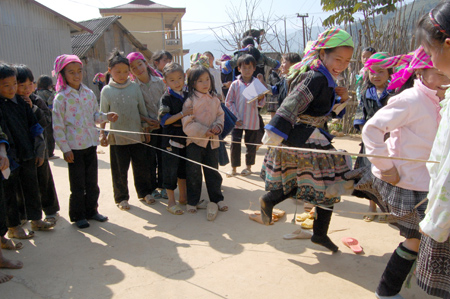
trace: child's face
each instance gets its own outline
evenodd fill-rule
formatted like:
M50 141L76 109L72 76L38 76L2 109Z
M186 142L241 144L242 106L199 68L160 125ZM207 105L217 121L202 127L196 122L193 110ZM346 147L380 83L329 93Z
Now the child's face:
M147 67L145 63L140 59L136 59L138 60L134 60L130 65L130 69L132 74L138 78L139 80L144 81L148 80L149 77Z
M184 73L177 71L179 72L174 72L167 74L164 78L164 83L173 90L177 92L181 92L183 88L184 84Z
M374 67L373 69L373 73L369 71L369 80L376 88L380 89L385 88L388 82L390 76L388 71L389 70L378 67Z
M361 60L363 64L364 66L367 61L372 55L372 53L368 51L363 51L361 55Z
M208 57L209 63L210 68L214 68L214 59L212 55L208 53L205 53L207 54L203 54Z
M429 88L437 91L437 96L441 99L445 98L445 93L448 88L449 87L442 87L450 84L450 79L441 71L435 68L430 68L432 69L424 69L419 72L420 77L423 84Z
M3 79L0 79L0 96L5 97L3 98L11 99L15 96L17 89L17 80L15 76L11 76Z
M173 61L166 56L168 55L164 55L159 61L154 61L154 64L157 69L162 72L165 65Z
M16 94L26 98L30 98L29 97L35 89L35 86L33 82L28 79L26 81L22 83L18 83L17 88Z
M253 64L249 63L251 64L241 64L241 65L238 69L242 76L244 80L247 80L252 78L254 71L255 73L256 68Z
M208 93L211 89L211 81L209 73L205 72L198 78L198 80L194 82L194 89L199 92L204 94Z
M323 64L334 78L337 78L348 66L352 57L353 52L353 48L349 47L336 47L332 52L327 54L324 50L320 50L320 57Z
M108 70L111 75L111 76L115 82L119 84L123 84L127 82L130 70L129 66L127 64L123 63L119 63L110 68L108 68Z
M423 47L426 53L430 56L433 63L434 67L442 71L446 76L450 77L450 38L447 38L443 44L427 45L423 43Z
M78 90L82 82L83 75L82 72L82 65L79 63L73 62L68 64L68 65L64 67L63 71L66 82L69 86L77 90Z
M292 63L284 58L282 58L282 60L280 68L281 74L285 74L284 75L288 74L289 70L292 65Z

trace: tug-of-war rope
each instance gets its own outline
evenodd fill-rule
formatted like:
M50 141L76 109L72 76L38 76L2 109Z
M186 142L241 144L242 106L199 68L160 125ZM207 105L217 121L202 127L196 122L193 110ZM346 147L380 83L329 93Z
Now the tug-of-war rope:
M258 146L262 147L309 152L328 154L348 156L353 156L371 158L375 158L415 162L426 163L441 163L437 161L407 158L365 154L334 150L325 150L304 148L258 144L252 143L246 143L244 144ZM144 145L149 147L169 154L201 166L218 172L227 175L227 172L201 163L176 154L166 150L132 138L119 134L121 137ZM131 134L160 136L163 137L173 137L173 135L155 133L139 132L101 128L95 127L96 130L116 133ZM360 215L390 215L390 213L366 212L356 212L352 211L331 209L325 206L320 205L316 205L323 209L331 211L335 213L344 213ZM214 140L207 138L198 137L176 136L178 138L193 139L197 140L212 141L241 144L241 142L236 141ZM259 188L265 189L265 186L263 186L238 176L231 176L234 178L255 186ZM417 209L417 208L429 199L426 198L414 206L413 210ZM295 219L297 212L297 204L292 222L295 223Z

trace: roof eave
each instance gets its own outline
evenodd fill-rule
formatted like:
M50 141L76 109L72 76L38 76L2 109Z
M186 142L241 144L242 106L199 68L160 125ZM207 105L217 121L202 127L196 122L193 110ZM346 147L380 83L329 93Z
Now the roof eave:
M103 9L99 9L100 13L101 14L106 13L110 14L110 13L114 14L129 13L182 13L183 15L187 12L185 8L161 8L147 9L143 8L137 9L138 8L131 9L127 9L107 8L101 8Z

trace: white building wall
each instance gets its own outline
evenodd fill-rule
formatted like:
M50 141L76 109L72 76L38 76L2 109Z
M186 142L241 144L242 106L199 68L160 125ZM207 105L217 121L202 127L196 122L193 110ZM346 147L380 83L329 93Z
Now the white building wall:
M6 62L14 64L26 64L32 70L36 80L42 74L51 75L55 58L59 55L64 54L72 54L71 44L70 29L69 25L64 21L53 14L25 0L0 0L0 60Z

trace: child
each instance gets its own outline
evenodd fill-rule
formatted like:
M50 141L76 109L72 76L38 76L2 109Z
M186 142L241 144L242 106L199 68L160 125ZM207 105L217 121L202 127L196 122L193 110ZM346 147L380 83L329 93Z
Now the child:
M34 77L30 69L24 65L16 66L18 86L16 94L22 98L32 109L39 123L44 129L44 140L47 145L47 127L51 125L52 113L48 108L43 99L33 93L33 85ZM55 223L59 217L59 213L60 208L51 170L48 160L49 158L48 150L45 150L44 158L44 162L42 165L37 167L37 176L39 185L41 202L42 208L46 216L44 220L51 223ZM26 184L21 187L26 188Z
M420 224L422 235L417 263L416 275L419 286L431 295L446 298L450 298L450 282L449 278L450 268L450 241L449 237L450 229L449 179L449 145L448 141L450 133L449 128L450 115L449 109L450 94L448 90L445 98L441 103L441 120L429 159L441 162L437 164L427 164L431 179L428 196L428 205L425 217ZM426 52L430 55L434 66L443 72L446 76L450 78L450 26L448 22L450 18L450 2L446 1L439 4L428 14L423 16L419 22L417 35Z
M260 128L260 123L258 113L258 107L262 107L266 104L264 95L259 96L258 100L248 103L247 99L242 95L243 91L257 78L252 77L256 69L256 60L250 55L243 55L238 60L238 69L241 74L232 84L226 98L226 105L238 120L235 127L232 132L231 157L231 163L232 169L227 176L230 177L237 174L236 168L241 166L241 144L242 136L245 131L245 141L247 150L246 155L246 168L242 170L241 175L246 176L251 174L251 166L255 164L256 150L256 143L258 143L258 131Z
M133 52L127 55L127 58L130 62L131 77L139 86L143 95L145 104L149 117L145 117L141 116L141 120L145 121L148 125L148 132L151 132L155 134L159 134L163 133L158 120L158 116L160 105L160 100L166 89L165 85L163 81L153 68L150 67L146 61L145 57L140 52ZM156 188L151 195L156 199L163 198L167 198L167 194L163 186L163 166L162 151L154 148L148 148L149 152L151 153L150 164L153 179L152 184L162 189L161 194ZM151 135L150 144L155 147L162 148L162 137L157 135ZM156 172L156 164L158 168L158 172Z
M171 53L169 52L164 50L160 50L160 51L155 52L152 57L152 59L155 71L159 74L160 77L163 77L163 70L166 64L172 62L173 57Z
M275 114L276 110L280 107L283 101L286 97L289 89L287 77L289 73L290 67L301 61L300 55L296 53L286 53L282 55L282 60L280 68L281 77L279 82L272 87L272 92L274 96L277 95L277 103L274 108L273 114L271 113L272 119Z
M420 48L413 53L385 59L369 59L365 65L371 68L375 66L388 67L407 66L402 70L395 74L389 88L395 89L404 84L415 70L418 78L414 82L414 86L391 98L386 106L382 108L365 124L362 134L367 154L427 160L429 156L438 127L440 118L439 112L440 108L439 103L444 97L447 87L442 87L450 84L450 80L441 72L433 67L429 56ZM420 241L419 222L423 219L426 205L423 201L427 195L430 179L425 163L397 160L390 160L375 158L368 158L372 164L373 186L381 196L378 200L378 204L384 212L389 212L396 225L400 230L400 234L407 239L400 244L392 255L382 276L376 291L377 298L391 298L397 296L416 259ZM385 133L390 133L389 139L385 141Z
M223 93L222 90L222 86L221 71L217 69L214 68L214 56L211 51L207 51L202 54L208 57L209 67L209 71L213 76L215 84L214 87L218 98L222 101L224 101Z
M170 63L165 66L163 71L164 79L164 83L169 87L161 99L161 104L159 114L159 119L163 128L163 134L172 136L162 138L163 149L179 156L186 157L186 135L183 131L181 119L186 115L192 114L192 108L187 107L183 107L187 94L183 92L185 75L182 66L176 63ZM176 204L174 191L179 185L179 203L183 205L187 204L186 183L186 161L182 158L163 152L162 154L164 162L163 175L163 187L167 190L168 200L168 204L167 211L175 215L180 215L184 213L180 206Z
M192 109L192 114L184 116L182 120L183 130L188 137L187 141L186 156L189 159L209 166L218 169L218 159L219 135L223 129L224 119L224 113L221 107L219 99L211 91L214 85L214 80L207 68L197 65L190 69L188 75L188 84L189 96L183 106ZM214 220L217 215L217 210L224 211L228 210L221 191L222 177L217 171L204 167L203 172L210 201L207 210L207 219L210 221ZM186 164L187 182L187 212L196 214L202 188L202 166L188 161Z
M102 146L111 145L110 152L111 170L115 204L122 210L129 210L128 171L131 162L133 170L133 174L136 191L139 199L143 200L148 204L154 204L156 201L151 194L157 186L150 186L153 179L149 159L149 148L145 145L141 143L141 135L135 134L123 134L112 132L107 135L101 133L101 142ZM137 84L129 80L130 65L128 59L125 57L116 49L109 60L108 72L111 76L109 83L102 89L100 102L101 112L106 113L113 111L120 111L121 116L119 120L111 125L111 129L135 132L142 132L143 128L147 127L145 122L141 122L141 116L148 118L148 114L146 109L142 92ZM146 138L150 135L146 135L142 141L151 141ZM106 124L102 124L103 129Z
M387 104L390 94L387 88L392 70L392 68L387 69L378 67L373 67L368 73L361 89L361 95L354 118L354 127L361 132L365 123L380 109ZM355 164L355 169L370 165L369 159L362 157L358 157ZM379 52L372 55L370 58L382 60L390 57L390 54L383 52ZM368 212L375 213L377 209L374 201L369 199L369 208ZM368 214L363 216L364 221L369 222L373 221L376 216L372 214ZM365 153L364 143L361 143L360 153ZM380 222L384 222L386 217L381 215L379 218ZM359 194L355 194L354 195L359 196Z
M57 57L55 61L53 74L57 77L56 92L53 109L53 127L55 140L64 155L64 159L68 164L69 180L71 194L69 200L69 213L70 221L75 223L78 228L82 229L90 226L88 219L104 222L109 218L98 213L98 200L100 191L98 185L98 170L97 149L99 134L94 125L108 121L115 122L119 116L112 112L107 114L99 113L97 100L92 90L88 89L82 82L82 61L75 55L64 54Z
M314 41L302 61L291 67L291 77L290 92L270 122L265 128L266 132L263 139L266 144L275 145L282 143L287 149L269 148L265 158L261 173L261 177L265 180L267 193L260 198L262 221L268 226L272 219L272 210L275 205L292 196L320 206L316 208L317 218L314 220L312 242L324 246L335 253L339 249L330 239L327 234L332 214L333 204L340 201L339 196L327 194L327 188L335 184L343 183L343 174L350 170L343 156L330 154L326 154L289 150L289 146L307 148L314 148L334 150L331 142L331 137L322 130L323 124L331 118L331 112L336 100L336 95L341 97L342 103L348 99L348 91L344 88L336 88L335 78L348 67L352 56L354 44L350 35L345 31L335 27L327 30L318 36L318 40ZM324 205L327 209L319 207Z
M9 141L12 145L9 153L12 160L20 165L14 172L8 180L3 180L6 201L8 232L8 237L13 238L30 238L34 235L30 232L28 235L20 225L21 221L20 216L21 212L18 204L17 197L20 191L20 183L24 184L23 192L26 214L26 218L31 221L31 227L33 231L38 230L48 230L52 228L53 224L42 220L42 211L36 167L41 166L44 161L44 153L45 147L44 140L42 135L43 129L37 121L30 106L20 97L16 96L17 86L16 70L12 66L2 63L0 65L0 109L5 120L5 124L7 128L6 132Z
M52 81L51 77L45 75L41 75L37 82L37 89L36 94L44 100L47 106L50 111L53 109L54 91L53 81ZM51 117L50 116L50 121L49 125L45 128L47 140L46 144L49 157L49 159L57 159L58 157L54 155L55 143L53 133L53 129Z
M364 74L366 70L364 67L365 64L370 57L377 52L373 47L366 47L368 48L364 48L361 53L361 60L363 67L360 71L359 74L360 76L364 76Z

